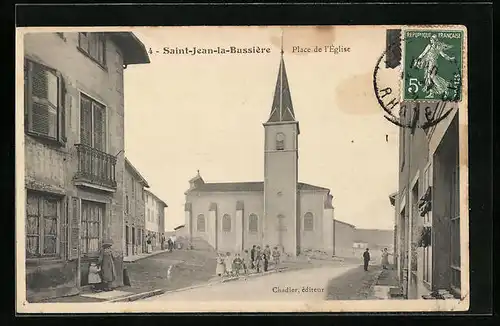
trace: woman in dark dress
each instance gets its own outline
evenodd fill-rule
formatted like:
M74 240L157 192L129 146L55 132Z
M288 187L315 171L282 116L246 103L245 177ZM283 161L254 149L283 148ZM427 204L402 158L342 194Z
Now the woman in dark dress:
M114 262L114 258L113 253L111 247L113 243L112 239L103 241L101 252L100 251L99 263L101 270L101 277L103 286L103 290L107 291L111 291L112 282L116 280L116 270Z

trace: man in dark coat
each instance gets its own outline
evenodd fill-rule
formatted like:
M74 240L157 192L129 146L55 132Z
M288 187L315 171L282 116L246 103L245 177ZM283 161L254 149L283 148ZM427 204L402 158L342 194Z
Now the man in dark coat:
M251 267L253 270L254 266L255 256L256 249L256 245L253 245L253 246L250 253L251 257L250 256L251 260Z
M366 248L365 252L363 254L364 266L364 270L366 271L368 270L368 266L370 259L370 257L369 248Z

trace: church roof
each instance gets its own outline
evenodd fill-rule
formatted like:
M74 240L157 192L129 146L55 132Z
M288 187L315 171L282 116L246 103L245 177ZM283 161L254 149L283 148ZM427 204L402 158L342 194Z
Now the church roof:
M267 122L289 122L296 121L292 103L290 90L284 62L283 55L282 54L281 58L278 75L271 112L269 118Z
M264 192L264 182L229 182L227 183L204 183L199 185L195 188L189 191L210 192ZM305 183L298 183L298 189L301 190L326 191L330 190L327 188L321 187Z

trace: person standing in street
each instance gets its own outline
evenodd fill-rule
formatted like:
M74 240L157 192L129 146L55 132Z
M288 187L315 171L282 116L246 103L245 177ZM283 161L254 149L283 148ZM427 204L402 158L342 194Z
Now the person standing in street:
M279 263L280 259L280 253L277 247L274 247L273 250L272 254L274 266L274 269L277 270L278 268Z
M226 275L229 277L232 276L233 272L233 260L230 252L227 252L224 261Z
M368 271L368 266L370 259L370 257L369 248L366 248L365 252L363 254L364 266L364 270L367 271Z
M257 245L253 245L253 246L250 253L250 260L251 258L250 264L250 268L253 269L255 268L255 263L254 265L255 260L256 246Z
M216 275L220 277L224 276L225 272L224 258L222 254L220 253L218 253L216 269Z
M262 255L263 254L260 248L260 246L257 246L256 251L255 249L254 264L255 268L258 274L261 271Z
M389 264L389 260L388 256L390 255L387 248L384 248L384 249L382 253L382 262L381 260L382 268L384 269L388 269Z
M103 286L103 291L111 291L112 282L116 280L116 272L113 253L111 247L113 244L113 240L104 240L102 246L100 254L99 261L99 265L101 268L101 278Z
M268 244L266 246L263 252L264 266L264 272L266 272L268 271L269 261L271 255L271 251Z

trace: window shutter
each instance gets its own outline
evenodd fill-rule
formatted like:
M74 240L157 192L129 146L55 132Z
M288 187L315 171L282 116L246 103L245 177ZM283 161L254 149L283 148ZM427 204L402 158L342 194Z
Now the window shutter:
M49 96L49 82L46 70L39 64L31 63L31 79L32 87L31 92L33 104L31 105L32 115L32 131L42 135L50 136L50 127L49 106L48 102Z
M93 103L94 121L94 148L104 152L105 150L105 123L104 108L96 103Z
M70 229L69 236L69 260L73 260L79 258L80 229L81 217L81 203L79 198L72 197L71 200L71 216L69 220L70 224L69 231Z
M28 60L24 60L24 102L25 100L24 106L24 110L25 118L24 122L25 130L29 130L31 121L30 117L31 105L31 77L30 79L31 73L31 64Z
M91 113L92 108L90 100L83 95L82 95L81 99L80 122L81 139L80 140L81 143L88 146L92 146L92 133L91 135L92 129L92 111Z
M63 79L61 74L58 74L58 79L59 87L58 94L59 98L58 103L58 109L60 122L59 135L59 140L63 142L67 142L66 131L66 100L65 102L66 96L66 89L64 79Z
M69 198L65 198L67 199L62 202L61 226L60 247L61 258L65 260L68 259L68 229L69 207Z

